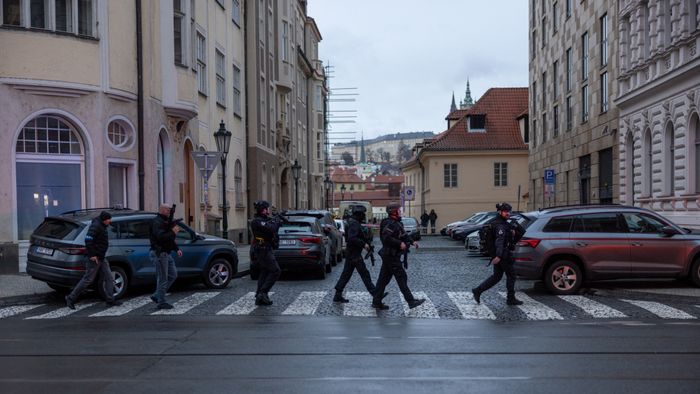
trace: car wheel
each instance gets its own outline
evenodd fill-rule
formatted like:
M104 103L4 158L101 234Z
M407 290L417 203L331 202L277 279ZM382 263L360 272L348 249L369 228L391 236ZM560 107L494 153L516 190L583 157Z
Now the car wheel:
M124 269L118 266L110 266L114 282L113 286L114 294L113 293L114 299L119 299L123 297L127 291L129 283L129 279ZM103 299L108 299L106 290L105 290L104 286L98 286L98 292Z
M47 284L49 287L55 291L60 294L68 294L71 290L71 288L66 286L59 285L53 284Z
M337 255L333 254L331 254L330 258L329 256L329 261L330 265L335 266L336 266L338 262L338 258Z
M230 282L233 275L231 263L223 258L216 258L209 264L207 269L203 273L204 284L209 288L216 289L221 289L227 287Z
M544 281L546 286L551 293L559 295L569 295L577 293L583 282L583 275L578 265L572 261L560 260L551 265L547 270L545 274Z
M321 280L325 279L326 277L326 271L327 273L326 265L321 265L317 270L317 278Z
M694 262L691 269L690 274L690 278L694 285L700 287L700 258L697 258Z

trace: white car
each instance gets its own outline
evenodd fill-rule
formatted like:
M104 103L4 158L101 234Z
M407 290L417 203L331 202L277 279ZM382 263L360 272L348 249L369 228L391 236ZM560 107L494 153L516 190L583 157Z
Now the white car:
M342 249L343 256L345 256L346 249L345 234L345 223L343 220L339 219L334 219L336 227L342 235L341 239Z
M480 244L480 240L479 231L475 231L468 234L465 239L465 248L468 252L468 254L481 256L482 254Z

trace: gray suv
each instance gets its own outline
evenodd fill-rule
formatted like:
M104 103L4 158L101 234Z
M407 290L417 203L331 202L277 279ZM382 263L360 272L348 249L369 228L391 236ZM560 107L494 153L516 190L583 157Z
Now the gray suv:
M681 228L653 211L635 207L615 205L591 205L586 206L551 208L526 214L535 219L516 248L513 255L516 273L523 278L543 280L549 291L555 294L565 295L576 293L585 281L631 278L678 278L689 277L696 286L700 286L700 234Z

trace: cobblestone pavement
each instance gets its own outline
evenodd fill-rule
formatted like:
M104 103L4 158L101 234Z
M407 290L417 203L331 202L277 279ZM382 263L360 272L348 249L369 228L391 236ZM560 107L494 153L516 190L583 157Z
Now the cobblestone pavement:
M505 279L492 289L482 295L482 304L478 305L472 300L470 289L478 284L490 274L492 269L484 258L469 257L461 244L443 237L423 237L420 249L411 251L408 270L409 286L416 296L428 299L425 304L413 310L408 309L394 280L387 288L389 295L384 301L391 307L388 311L377 311L370 307L370 298L356 273L345 290L345 296L352 301L347 304L332 303L333 289L342 269L342 262L323 280L312 279L312 275L301 273L285 273L273 289L271 297L275 304L270 307L255 307L253 297L256 283L247 276L235 279L225 290L213 291L198 285L186 285L175 288L169 298L176 308L168 311L157 311L144 291L131 293L124 301L124 306L106 309L101 301L89 295L80 301L77 311L71 311L62 304L62 298L56 295L38 302L0 306L0 318L43 319L86 317L145 315L294 315L384 318L483 319L503 321L524 320L646 319L678 319L686 321L700 321L700 291L684 282L614 282L587 289L579 296L559 297L549 294L537 282L520 280L516 282L517 296L526 302L522 307L505 306ZM377 255L377 265L373 267L367 262L373 281L378 277L380 260Z

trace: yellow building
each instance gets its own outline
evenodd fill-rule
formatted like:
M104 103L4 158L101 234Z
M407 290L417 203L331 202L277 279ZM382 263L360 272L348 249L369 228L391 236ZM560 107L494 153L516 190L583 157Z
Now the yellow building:
M462 219L475 212L495 210L496 202L508 202L516 209L525 209L528 203L521 198L528 192L528 148L524 141L527 133L528 88L491 88L471 108L455 110L447 117L449 129L431 139L427 139L414 147L414 157L402 167L405 178L405 187L414 188L415 200L405 202L404 215L419 218L424 211L435 210L438 216L437 227Z

